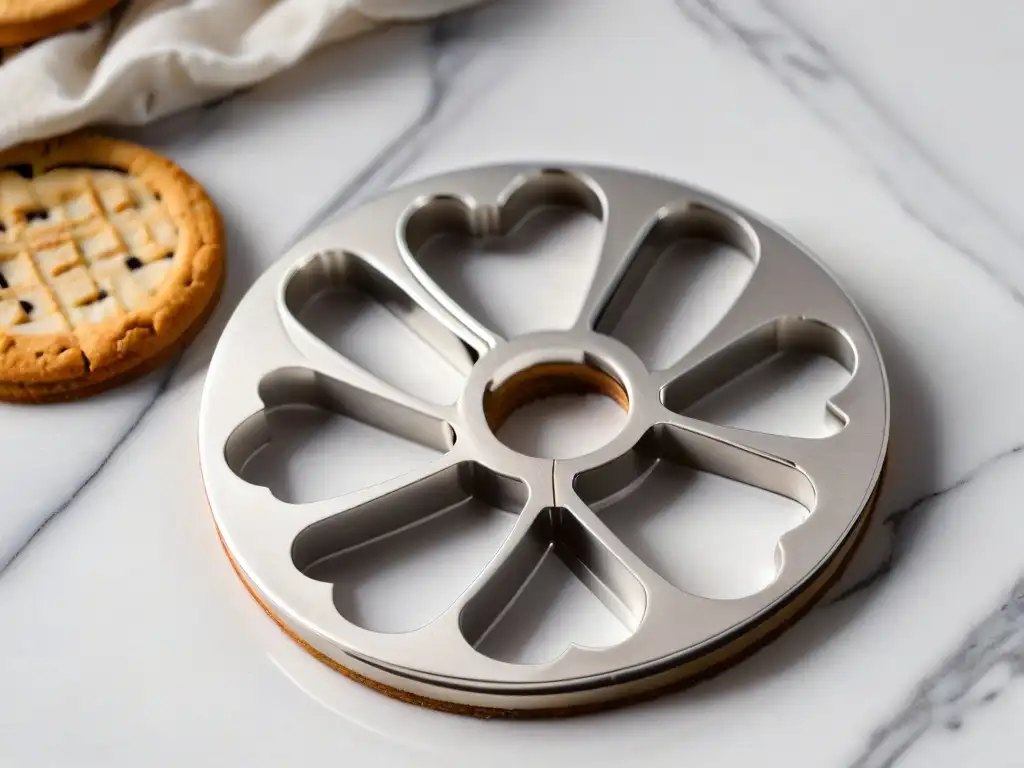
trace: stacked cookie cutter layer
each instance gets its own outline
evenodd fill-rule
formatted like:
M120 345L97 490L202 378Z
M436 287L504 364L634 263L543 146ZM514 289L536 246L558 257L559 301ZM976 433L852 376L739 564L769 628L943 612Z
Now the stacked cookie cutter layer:
M200 452L210 504L226 551L248 589L284 629L322 660L390 694L456 711L554 713L602 706L706 675L749 652L785 628L816 600L846 564L865 528L880 480L888 441L890 396L879 350L862 316L825 268L788 237L756 217L704 191L655 177L598 167L494 166L442 175L401 188L340 218L298 245L256 283L226 328L210 367L201 407ZM749 598L713 601L675 588L621 543L593 509L604 499L625 493L661 461L680 463L789 496L811 510L805 522L782 537L777 552L778 578ZM579 206L602 220L606 232L595 274L573 328L504 339L474 320L425 274L414 255L434 235L455 231L478 235L508 232L540 205ZM371 632L343 619L332 602L331 585L305 576L309 568L472 498L518 513L512 531L482 572L441 616L416 631L394 634ZM266 410L297 403L321 406L446 451L425 468L334 499L290 505L240 478L241 466L267 441ZM707 336L666 370L649 371L631 350L607 334L666 245L686 236L725 241L747 253L756 266L743 293ZM309 298L339 282L353 284L379 299L466 374L465 386L455 405L435 405L389 385L333 351L295 319ZM786 437L709 424L679 414L699 398L786 348L831 355L853 374L847 386L827 404L844 428L826 439ZM548 664L512 664L490 658L475 650L548 553L558 555L631 632L627 640L607 649L572 647ZM563 391L602 391L627 409L625 427L609 444L578 458L554 461L521 455L499 441L492 430L517 406L532 398Z

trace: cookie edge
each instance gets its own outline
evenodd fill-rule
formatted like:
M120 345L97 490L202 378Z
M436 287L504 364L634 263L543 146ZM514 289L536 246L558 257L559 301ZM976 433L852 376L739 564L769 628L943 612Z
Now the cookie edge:
M170 160L138 144L79 131L60 138L26 143L0 151L0 167L23 162L42 167L70 164L105 164L136 176L158 191L180 230L176 263L159 290L143 307L91 327L79 337L72 333L29 335L11 334L0 330L0 399L37 403L39 397L66 399L75 391L89 389L113 377L123 382L131 371L145 365L149 359L179 345L179 340L217 299L224 276L224 230L221 216L205 190L194 178ZM36 393L26 398L25 388Z
M12 21L4 21L0 18L0 47L16 46L35 42L60 33L65 32L98 19L118 5L122 0L94 0L56 13Z

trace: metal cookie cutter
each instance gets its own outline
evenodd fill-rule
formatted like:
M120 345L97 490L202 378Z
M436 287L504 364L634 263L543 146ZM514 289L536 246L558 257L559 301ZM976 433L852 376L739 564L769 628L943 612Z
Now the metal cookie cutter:
M652 176L598 167L534 167L522 165L486 167L442 175L398 189L344 216L299 244L261 278L241 303L222 336L207 377L200 415L200 458L212 511L227 554L249 590L280 625L318 658L394 695L457 711L550 713L601 706L705 675L752 650L785 628L817 599L848 561L866 525L885 459L889 426L889 390L878 349L861 313L818 261L781 232L753 215L704 191ZM629 492L658 462L675 462L785 495L811 510L805 522L782 536L777 551L778 575L764 590L742 599L718 600L691 595L672 585L622 543L602 519L597 502ZM415 254L440 232L506 233L538 206L576 205L600 219L606 229L600 257L576 323L569 329L503 339L456 304L420 268ZM415 631L391 634L369 631L342 618L332 600L331 585L304 575L310 567L474 498L518 514L511 532L476 579L442 615ZM242 465L267 441L266 411L294 403L317 405L446 451L423 469L337 498L306 504L288 504L240 478ZM633 351L607 334L657 258L673 240L690 236L720 240L742 249L756 265L746 289L707 336L665 370L647 370ZM354 285L376 297L466 374L464 389L454 405L436 405L389 385L333 351L295 319L310 297L341 282ZM847 386L827 404L844 427L831 437L817 439L781 436L710 424L681 415L688 405L780 351L796 348L832 356L853 374ZM603 649L573 646L548 664L515 664L490 658L476 649L548 555L558 555L631 632L625 642ZM535 397L566 391L599 391L616 399L628 411L622 432L601 448L577 458L553 461L517 453L495 438L494 429L518 406Z

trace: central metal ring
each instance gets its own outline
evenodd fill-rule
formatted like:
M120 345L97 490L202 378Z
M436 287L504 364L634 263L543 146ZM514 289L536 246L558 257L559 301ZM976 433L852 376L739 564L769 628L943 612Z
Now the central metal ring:
M632 445L640 439L648 424L649 408L632 397L643 391L642 401L650 400L646 369L633 351L612 337L583 330L531 333L505 341L475 363L467 379L463 393L457 404L458 439L480 460L498 472L518 475L530 464L539 475L552 472L552 459L523 454L501 442L496 433L514 411L531 401L559 394L598 394L609 397L623 409L627 418L611 444L619 446ZM576 458L586 466L598 466L606 444L598 446Z

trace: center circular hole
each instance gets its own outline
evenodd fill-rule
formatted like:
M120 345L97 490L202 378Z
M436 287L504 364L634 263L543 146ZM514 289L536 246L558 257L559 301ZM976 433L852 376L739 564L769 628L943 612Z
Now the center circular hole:
M514 374L484 396L484 411L491 430L503 444L515 451L538 458L567 459L586 454L606 444L620 432L625 424L629 406L628 394L622 384L610 375L590 365L578 363L544 363L527 368Z

